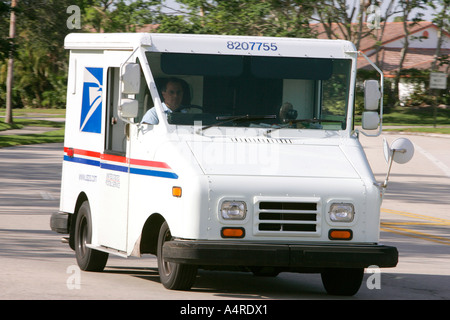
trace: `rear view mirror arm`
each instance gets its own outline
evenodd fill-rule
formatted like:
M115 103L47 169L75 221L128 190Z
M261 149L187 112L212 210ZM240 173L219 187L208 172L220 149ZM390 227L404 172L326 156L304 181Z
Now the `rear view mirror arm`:
M119 71L120 79L120 83L122 82L123 72L123 68L139 48L139 46L138 45L128 57L120 66L120 73ZM129 119L122 116L121 112L118 112L118 117L124 122L129 124L133 124L133 122L129 120ZM119 100L119 104L118 105L120 109L120 105L121 107L123 103L123 99L122 88L120 88Z
M384 79L384 75L382 71L362 52L358 50L358 54L364 57L370 64L380 75L380 91L381 95L380 100L380 123L379 128L377 133L373 134L369 134L363 131L359 131L366 136L372 137L376 137L380 135L382 132L383 109L383 99Z

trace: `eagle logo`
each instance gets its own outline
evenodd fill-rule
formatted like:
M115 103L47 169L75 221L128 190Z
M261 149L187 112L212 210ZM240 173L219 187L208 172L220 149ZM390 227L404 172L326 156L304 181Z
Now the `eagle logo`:
M102 104L103 82L103 68L86 67L84 71L83 93L82 98L82 106L80 124L80 131L84 132L101 133L102 117Z

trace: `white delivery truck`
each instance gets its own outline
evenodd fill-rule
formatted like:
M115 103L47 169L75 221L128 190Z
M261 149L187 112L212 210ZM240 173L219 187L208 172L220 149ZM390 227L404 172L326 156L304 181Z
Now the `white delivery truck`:
M381 126L383 78L366 82L366 109L363 115L363 130L354 129L354 108L358 51L348 41L307 39L171 34L91 34L79 33L66 36L65 46L70 52L60 210L51 217L51 229L69 235L68 240L82 271L102 271L110 253L124 257L156 254L162 284L169 289L186 290L194 284L198 269L233 267L260 275L275 275L283 271L321 273L328 294L354 295L361 285L364 269L369 266L394 267L398 260L397 248L379 244L380 210L385 184L376 182L358 138L358 134L380 135ZM411 151L407 142L401 141L396 148L385 145L388 160L407 161Z

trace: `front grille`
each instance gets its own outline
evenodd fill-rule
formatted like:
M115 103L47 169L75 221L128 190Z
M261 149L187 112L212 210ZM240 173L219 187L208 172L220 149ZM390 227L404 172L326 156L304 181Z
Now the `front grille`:
M257 203L256 208L257 232L281 234L289 232L304 233L310 234L318 232L318 202L288 202L262 201Z

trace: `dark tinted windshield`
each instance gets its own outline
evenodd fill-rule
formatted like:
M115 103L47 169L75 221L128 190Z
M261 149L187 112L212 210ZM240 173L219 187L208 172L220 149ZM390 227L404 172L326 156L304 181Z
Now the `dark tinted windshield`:
M177 112L173 112L168 115L169 124L190 125L200 121L204 125L297 128L324 129L340 130L345 128L350 74L351 60L307 58L277 57L167 53L157 53L147 52L147 58L158 88L161 91L168 79L174 77L183 81L185 94L182 105Z

